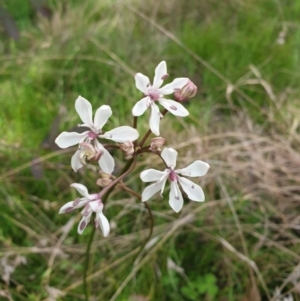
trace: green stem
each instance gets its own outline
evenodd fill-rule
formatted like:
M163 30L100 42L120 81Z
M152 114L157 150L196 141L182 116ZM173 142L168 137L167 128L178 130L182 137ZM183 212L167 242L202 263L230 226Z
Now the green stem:
M95 232L95 227L92 227L92 231L89 238L88 242L85 256L86 256L84 269L83 280L83 287L86 301L90 300L89 299L90 291L89 285L88 287L87 279L90 263L90 250L93 239Z
M105 203L108 197L112 191L115 185L129 174L134 168L137 161L135 156L134 158L128 161L121 172L118 178L117 178L108 186L104 188L101 192L101 196L102 203ZM89 238L85 255L86 259L85 258L85 263L83 277L83 288L85 296L85 301L89 301L90 291L89 286L88 288L87 278L90 265L90 251L95 232L95 227L93 227L92 231Z

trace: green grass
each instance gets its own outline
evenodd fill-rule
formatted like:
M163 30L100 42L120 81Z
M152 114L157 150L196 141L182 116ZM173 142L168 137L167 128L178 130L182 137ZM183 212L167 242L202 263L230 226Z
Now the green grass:
M143 266L124 288L117 300L133 300L133 295L149 296L147 300L212 300L233 301L248 297L252 284L249 274L249 265L240 254L255 261L271 297L277 287L281 286L299 262L299 232L296 227L299 213L297 191L299 181L296 169L300 166L297 160L300 80L299 73L300 26L298 18L300 11L300 3L289 1L190 1L186 3L177 0L163 1L158 6L140 1L131 1L126 5L118 1L65 1L65 7L58 1L49 1L54 13L52 22L32 15L32 10L26 1L11 1L6 7L15 19L21 33L20 41L14 42L0 32L0 91L1 96L0 125L2 132L0 143L1 174L0 197L2 226L0 230L1 256L13 263L18 255L26 257L27 263L18 265L12 274L9 287L2 281L0 289L11 295L13 300L45 300L49 295L49 286L66 294L56 300L83 300L82 282L70 289L71 285L81 280L84 267L84 254L91 228L87 228L82 236L77 235L77 219L60 243L59 238L64 235L64 226L75 214L58 215L59 208L68 201L76 198L76 194L68 185L78 181L94 191L97 175L91 168L76 174L70 168L71 153L58 155L44 160L41 166L43 178L34 178L31 168L21 166L37 157L46 156L53 151L41 146L47 135L55 135L52 124L63 105L67 110L60 119L57 132L70 129L80 122L74 107L74 101L80 94L92 102L94 110L102 104L110 104L114 113L107 127L131 123L131 108L141 96L134 84L134 72L142 72L152 78L157 64L162 60L167 60L170 79L183 76L191 78L198 87L198 96L186 104L191 116L180 120L171 116L162 121L163 131L169 144L180 151L182 167L198 158L210 161L211 170L202 183L206 194L206 203L186 203L182 215L174 214L169 208L166 193L164 200L154 199L148 202L155 214L155 227L153 237L158 238L158 244L142 253ZM116 226L108 238L103 239L101 233L96 233L91 257L94 265L89 274L104 270L90 282L92 295L98 300L109 300L133 269L134 253L147 238L149 225L148 215L138 200L121 191L116 191L108 201L106 215ZM132 189L141 192L144 186L139 179L139 172L159 163L154 157L139 161L137 172L127 181ZM233 202L248 251L246 255L234 215L227 203L223 183ZM261 83L251 84L250 80L257 79L249 65L255 66L276 97L274 102ZM195 215L193 221L180 226L173 234L172 230L189 212ZM168 257L185 270L183 274L166 267ZM263 300L268 298L258 274L253 272ZM233 91L231 101L226 94L228 83L238 83L238 91ZM139 118L142 133L147 130L148 114ZM280 45L276 41L283 28L286 32L285 44ZM63 252L56 255L52 263L50 258L56 245ZM283 293L293 289L294 284L288 281L283 288ZM117 155L118 169L123 167L122 156ZM233 247L235 251L220 242L220 237ZM294 300L300 300L299 294L295 291ZM164 236L169 238L159 247ZM131 8L143 14L138 16ZM213 67L221 76L213 72Z

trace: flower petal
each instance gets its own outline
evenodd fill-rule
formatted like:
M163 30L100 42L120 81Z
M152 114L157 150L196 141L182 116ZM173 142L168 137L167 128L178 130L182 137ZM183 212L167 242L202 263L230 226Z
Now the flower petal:
M110 174L114 171L115 163L114 159L113 158L108 151L104 148L102 149L103 153L98 162L100 166L100 167L105 173Z
M87 135L88 135L88 131L82 133L72 132L63 132L55 139L55 143L61 148L66 148L77 144L83 140L84 140Z
M91 214L91 213L87 216L83 216L80 222L79 223L78 228L77 230L79 234L82 234L84 230L88 224L90 220Z
M71 201L67 203L62 206L59 211L59 214L67 213L73 211L75 209L76 209L74 205L73 206L73 201Z
M99 137L112 140L116 142L123 143L127 141L134 141L138 139L139 135L138 131L135 129L129 126L121 126L110 131L106 132L102 135L99 135Z
M99 199L91 202L89 202L89 204L90 208L95 212L102 211L103 209L103 205L102 203Z
M87 126L91 127L93 126L92 115L92 107L89 101L86 99L80 96L76 99L75 104L75 108L77 112L84 124L89 125Z
M158 88L160 87L163 82L163 78L167 75L167 68L166 63L167 62L163 61L159 63L155 70L155 74L153 82L153 87Z
M183 177L178 177L178 180L181 185L182 189L185 191L188 196L189 199L195 201L199 202L203 202L205 199L204 193L201 187L198 185L187 179Z
M183 205L183 198L180 190L178 186L177 182L173 181L171 183L171 187L169 195L169 203L172 209L177 213L182 209Z
M85 206L87 202L89 202L90 201L86 198L79 199L79 198L74 201L69 202L62 206L59 211L59 214L66 213L73 211L75 209L81 208L81 207Z
M176 170L176 171L174 172L179 173L184 176L194 177L203 176L205 175L210 167L209 164L206 163L200 160L197 160L185 168Z
M165 95L173 94L176 89L181 89L187 84L189 79L187 78L176 78L170 83L166 85L159 89L159 93Z
M177 102L172 100L168 100L163 98L161 98L158 100L161 105L171 113L176 116L184 117L189 115L189 113L184 107L184 106Z
M69 185L74 188L83 196L87 198L90 198L90 196L87 189L84 185L77 183L72 183L74 184Z
M96 217L98 223L103 233L103 236L106 237L107 237L110 231L110 226L108 220L104 215L102 212L97 212Z
M153 169L149 169L144 171L140 174L140 177L143 182L149 182L158 181L164 176L168 177L167 176L168 174L164 172Z
M148 94L148 88L146 88L150 85L150 81L148 77L140 73L137 73L135 76L135 78L136 88L145 94Z
M106 105L102 105L96 112L95 114L94 121L94 126L98 129L102 129L102 128L106 123L112 114L112 110L111 110L110 106Z
M79 157L81 150L77 150L74 154L71 159L71 166L74 171L75 172L76 172L83 166L80 161L80 157Z
M160 181L162 182L157 182L146 187L143 192L142 195L142 202L144 202L148 200L156 193L161 190L162 186L163 186L165 181Z
M159 128L161 116L158 106L156 104L152 104L151 107L151 114L149 124L150 128L152 132L153 133L157 136L161 135L160 134L160 132Z
M171 148L164 148L164 149L161 154L161 156L167 165L168 167L175 168L177 159L177 151Z
M135 104L132 110L132 115L135 116L140 116L147 110L149 106L149 101L151 104L151 101L149 97L147 96L139 101Z

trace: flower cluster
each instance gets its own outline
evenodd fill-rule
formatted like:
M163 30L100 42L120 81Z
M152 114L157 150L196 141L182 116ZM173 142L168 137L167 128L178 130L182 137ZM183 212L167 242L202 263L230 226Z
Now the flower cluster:
M163 171L149 169L142 172L139 176L143 182L155 182L144 189L141 197L142 203L148 200L158 192L162 195L166 182L170 182L169 204L175 212L179 212L183 205L184 201L180 186L190 200L198 202L204 202L204 194L201 187L185 177L196 177L205 176L210 166L203 161L197 160L184 168L176 169L177 153L175 149L165 147L161 150L167 140L160 136L160 121L168 111L176 116L184 117L190 114L181 103L196 95L197 87L187 78L177 78L170 83L162 86L163 82L168 76L166 62L162 61L156 68L152 85L148 77L140 73L135 74L135 82L137 89L143 93L144 97L135 104L132 110L135 126L137 117L142 115L146 110L150 108L149 132L138 142L139 134L136 127L122 126L108 131L102 130L113 113L109 105L103 105L98 108L93 119L92 107L89 101L79 95L75 102L75 108L82 122L78 127L84 127L84 131L80 133L76 132L62 132L55 140L56 144L62 148L79 145L71 160L72 169L76 172L83 166L95 161L99 164L104 179L97 179L97 185L103 188L99 193L90 194L84 185L76 183L70 185L83 196L67 203L60 209L59 213L67 213L83 207L81 220L78 226L78 233L81 234L89 223L93 213L95 213L95 226L100 228L105 236L109 235L110 229L109 223L103 212L104 205L102 201L103 197L108 195L114 185L122 183L119 187L124 187L123 178L133 171L138 156L143 153L152 153L160 156L165 166ZM117 177L112 176L115 168L115 162L109 150L110 147L117 148L123 152L126 160L130 160L131 166L124 170L122 174ZM157 137L152 138L149 146L143 146L151 132ZM103 144L102 139L111 140L119 144ZM174 100L166 99L164 96L174 94ZM165 110L161 113L157 104L163 106Z

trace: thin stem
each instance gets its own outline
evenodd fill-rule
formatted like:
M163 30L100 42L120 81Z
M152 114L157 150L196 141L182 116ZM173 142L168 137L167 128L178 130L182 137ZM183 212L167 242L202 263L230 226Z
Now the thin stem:
M128 161L121 172L119 177L117 178L106 187L99 193L99 197L101 197L103 203L106 201L109 195L112 191L115 185L124 178L133 170L136 165L137 160L135 156L134 158ZM85 260L85 264L83 276L83 288L85 296L85 301L89 301L90 290L89 289L87 281L87 275L89 270L90 264L90 257L89 255L93 239L95 232L95 227L93 227L92 231L89 238L85 255L86 259Z
M134 116L133 123L133 128L136 129L137 127L137 118L138 117Z
M85 296L86 301L90 300L89 299L90 291L89 285L88 287L87 279L90 263L90 257L89 255L91 246L95 232L95 227L92 227L92 231L89 238L86 251L85 257L86 257L85 261L83 279L83 288Z
M103 144L103 146L105 149L109 148L120 149L120 146L115 144Z
M140 147L144 146L143 145L146 141L150 135L152 133L150 129L149 129L141 141L138 146Z
M135 155L135 157L128 161L126 165L123 169L120 176L118 177L102 190L99 194L99 198L100 198L107 193L110 193L116 184L122 180L129 174L132 172L136 165L137 161L137 157ZM125 170L126 170L124 173L122 172ZM103 200L102 201L103 203Z
M151 129L149 129L141 141L141 142L137 145L141 148L148 138L152 132L151 133ZM167 114L168 110L164 109L164 111L160 114L163 116L165 116Z

